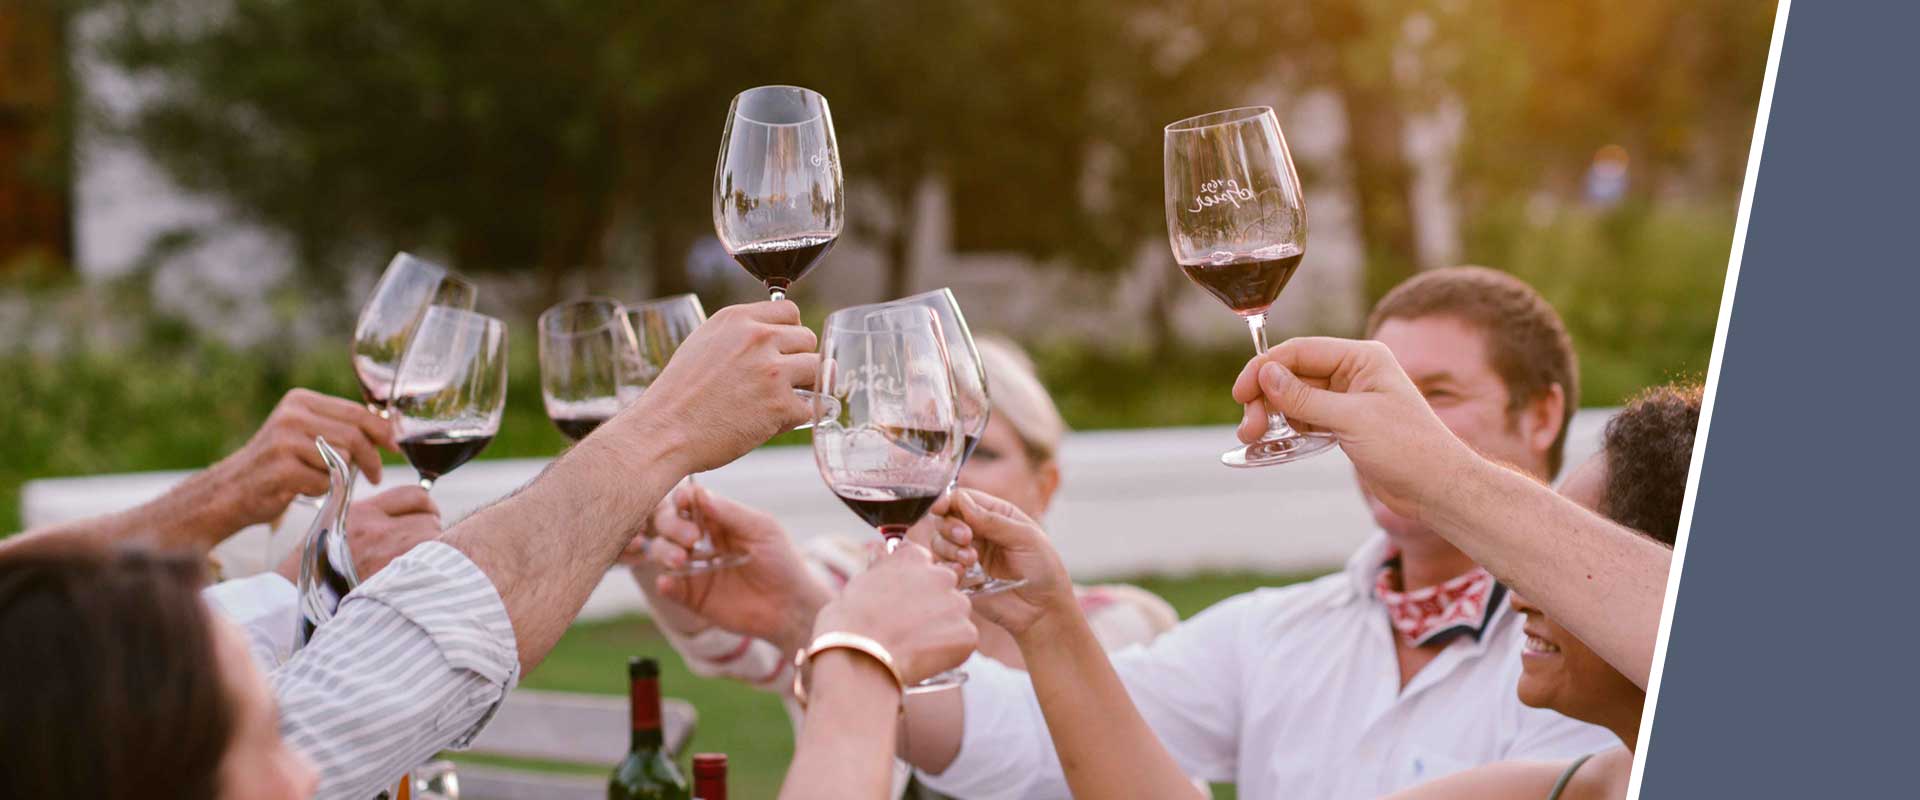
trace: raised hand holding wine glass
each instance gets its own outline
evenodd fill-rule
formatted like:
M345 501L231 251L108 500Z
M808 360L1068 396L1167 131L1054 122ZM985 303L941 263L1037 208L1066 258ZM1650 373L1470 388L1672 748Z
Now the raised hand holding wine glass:
M1307 217L1298 176L1272 107L1261 106L1230 109L1181 120L1165 127L1164 150L1165 206L1172 252L1186 275L1246 320L1258 354L1267 351L1266 313L1297 269L1306 251ZM1267 433L1261 440L1223 454L1222 462L1233 467L1255 467L1291 462L1324 451L1336 441L1329 434L1296 432L1276 410L1269 409Z
M689 336L706 321L706 313L697 296L692 294L680 294L630 305L627 312L629 324L636 335L639 369L643 386L665 370L672 357ZM668 574L685 576L738 566L751 558L747 553L723 553L715 547L701 516L698 504L687 506L686 515L700 530L700 536L683 566L662 570ZM694 475L688 475L684 481L689 487L697 485Z
M428 309L396 375L393 405L400 447L420 476L421 488L430 490L434 482L476 456L497 434L506 398L507 345L504 325L498 319L472 312L437 306Z
M886 309L860 308L843 310L829 316L823 331L818 390L839 402L837 413L822 418L813 429L813 446L817 465L827 486L857 515L884 537L889 554L902 545L907 532L948 488L958 470L963 442L955 410L952 370L935 314L922 306L906 306ZM944 673L909 689L924 691L959 685L965 674Z
M942 288L871 306L876 309L921 307L932 311L939 325L952 372L956 421L963 438L959 466L963 469L989 422L992 406L983 363L957 299L949 288ZM995 593L1018 587L1024 581L993 578L976 561L963 576L963 593L970 595ZM948 488L949 493L957 487L958 468L955 481Z
M637 397L644 383L638 356L638 344L628 322L627 309L617 301L597 296L563 302L546 310L538 319L540 368L544 406L555 427L576 443L608 420Z

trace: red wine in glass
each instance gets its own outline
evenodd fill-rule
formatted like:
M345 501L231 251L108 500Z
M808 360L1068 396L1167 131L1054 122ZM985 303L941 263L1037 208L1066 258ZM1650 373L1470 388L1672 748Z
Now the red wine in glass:
M599 415L587 416L582 416L557 416L552 418L553 424L567 437L576 443L583 439L611 418Z
M889 538L902 538L910 526L926 514L942 493L942 488L903 486L886 487L851 485L837 485L830 488L860 518Z
M430 488L432 483L470 460L485 448L495 436L490 433L469 433L454 431L445 431L420 434L403 439L399 443L401 450L421 477L423 488Z
M1238 314L1245 316L1264 312L1273 304L1298 268L1304 256L1302 251L1274 258L1262 258L1247 254L1195 264L1180 264L1188 277Z
M832 234L816 234L744 245L733 251L734 258L753 276L764 283L771 292L784 293L807 273L832 249L838 237Z

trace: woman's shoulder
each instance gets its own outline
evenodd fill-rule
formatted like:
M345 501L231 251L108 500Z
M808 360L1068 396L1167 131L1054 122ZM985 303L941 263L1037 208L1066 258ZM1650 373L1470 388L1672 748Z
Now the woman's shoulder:
M1075 585L1075 592L1080 608L1104 648L1110 651L1150 641L1179 624L1179 617L1172 605L1157 595L1139 587L1126 584L1101 584L1097 585Z

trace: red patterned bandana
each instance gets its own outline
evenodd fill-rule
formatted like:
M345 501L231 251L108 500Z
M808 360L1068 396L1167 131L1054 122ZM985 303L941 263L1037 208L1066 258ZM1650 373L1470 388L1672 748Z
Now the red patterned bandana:
M1416 647L1441 644L1461 634L1470 635L1477 641L1504 597L1506 588L1481 567L1438 585L1407 592L1397 590L1400 563L1398 553L1390 553L1375 583L1375 595L1386 605L1392 627L1405 640Z

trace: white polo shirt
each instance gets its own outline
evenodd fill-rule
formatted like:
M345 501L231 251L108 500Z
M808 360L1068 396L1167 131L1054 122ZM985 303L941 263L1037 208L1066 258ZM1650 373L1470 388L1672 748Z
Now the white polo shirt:
M1519 703L1516 693L1524 621L1504 601L1480 639L1458 636L1401 690L1390 620L1372 588L1387 545L1382 534L1361 547L1342 572L1295 586L1258 590L1223 601L1146 645L1114 653L1113 663L1145 719L1188 774L1210 781L1232 781L1246 800L1371 799L1450 773L1500 760L1569 758L1619 745L1607 730ZM965 666L970 678L964 686L965 727L960 754L942 775L921 775L930 788L965 799L1070 797L1040 709L1025 673L975 655Z

